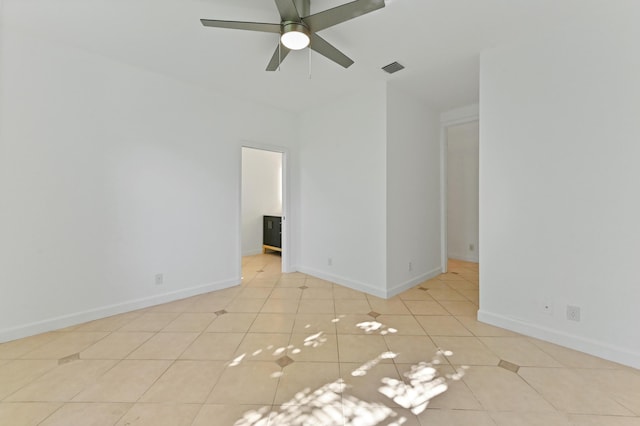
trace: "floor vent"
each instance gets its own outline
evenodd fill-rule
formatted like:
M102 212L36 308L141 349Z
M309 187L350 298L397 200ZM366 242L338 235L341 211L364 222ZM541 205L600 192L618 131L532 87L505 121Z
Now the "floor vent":
M405 68L404 66L397 62L393 62L381 68L387 73L392 74Z

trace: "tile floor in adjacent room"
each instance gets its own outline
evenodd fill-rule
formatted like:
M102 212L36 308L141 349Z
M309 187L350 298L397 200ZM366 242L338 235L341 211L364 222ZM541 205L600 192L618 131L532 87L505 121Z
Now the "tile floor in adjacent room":
M475 318L478 301L478 264L451 261L449 273L428 281L387 301L300 273L280 274L280 256L268 253L243 259L243 285L0 345L0 426L93 426L324 425L477 425L508 426L531 425L589 425L640 426L640 371L477 322Z

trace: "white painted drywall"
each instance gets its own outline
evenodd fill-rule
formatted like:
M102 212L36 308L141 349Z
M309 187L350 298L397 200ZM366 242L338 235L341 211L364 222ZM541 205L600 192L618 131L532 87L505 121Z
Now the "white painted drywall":
M288 146L295 155L294 136L282 132L294 118L291 114L213 94L159 75L13 29L14 16L3 16L0 80L0 104L3 112L0 145L0 341L34 333L235 284L240 282L240 184L241 146L244 141L255 141L277 146ZM164 273L164 285L154 285L154 274ZM289 199L296 204L295 189Z
M440 273L441 256L440 249L440 161L439 122L437 114L411 96L389 86L387 94L387 287L388 295L394 295Z
M478 121L446 127L447 153L447 245L449 258L478 262L479 219L478 215L479 143L479 125Z
M263 215L282 216L282 153L243 147L242 152L242 250L243 256L258 254L262 252L263 238Z
M640 200L639 194L640 171L640 49L639 2L605 2L598 14L567 23L563 31L550 33L546 37L484 52L481 58L480 128L480 320L492 323L640 368L640 285L637 265L640 258ZM578 305L581 309L581 322L566 320L566 305ZM545 300L553 304L553 312L545 315L542 305Z
M386 295L386 89L384 84L372 84L368 90L337 99L332 104L316 108L302 114L300 118L301 210L301 246L299 270L377 295ZM332 265L328 265L328 258L332 258Z

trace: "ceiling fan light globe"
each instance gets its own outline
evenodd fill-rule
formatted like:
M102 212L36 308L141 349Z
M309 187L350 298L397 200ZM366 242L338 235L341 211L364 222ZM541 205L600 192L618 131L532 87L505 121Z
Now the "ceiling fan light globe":
M308 35L303 32L299 31L289 31L282 34L281 39L282 44L286 47L291 50L300 50L305 48L310 44L310 39Z
M291 50L300 50L306 48L310 43L309 29L302 23L289 21L282 24L281 43L287 48Z

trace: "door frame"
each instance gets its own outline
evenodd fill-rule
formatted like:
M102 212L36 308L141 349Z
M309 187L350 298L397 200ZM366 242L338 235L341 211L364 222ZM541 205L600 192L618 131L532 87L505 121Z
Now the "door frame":
M448 149L448 129L453 126L479 121L479 104L475 104L449 111L441 114L440 121L440 197L441 237L441 265L442 273L448 272L448 237L447 232L448 220L447 216L448 204L447 200L448 194L447 169Z
M289 168L288 160L289 158L289 153L288 149L284 147L253 142L248 141L244 141L240 144L239 151L240 163L239 172L238 223L238 254L237 252L239 276L242 276L242 178L243 168L242 149L247 148L278 153L282 154L282 159L281 163L282 169L281 173L282 209L282 253L281 251L282 261L281 267L283 273L292 272L290 251L291 245L290 228L288 224L291 222L289 201L290 197Z

